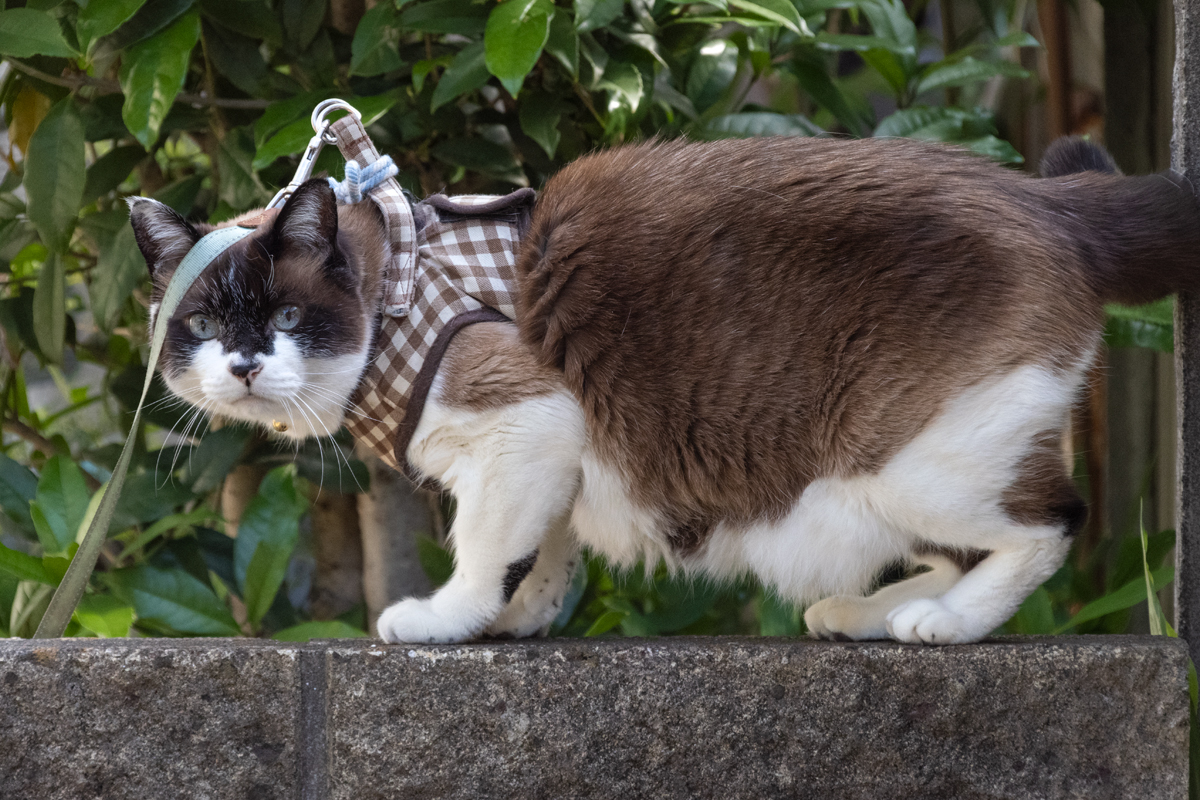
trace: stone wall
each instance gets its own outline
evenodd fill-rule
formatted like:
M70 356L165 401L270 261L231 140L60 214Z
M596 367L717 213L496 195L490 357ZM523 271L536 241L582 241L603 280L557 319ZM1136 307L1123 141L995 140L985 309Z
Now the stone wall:
M1006 639L967 647L921 648L889 643L835 644L773 639L550 640L443 647L384 646L368 639L295 645L243 640L8 640L0 642L0 797L45 800L172 798L263 800L270 798L671 798L808 797L849 798L1186 798L1188 713L1185 645L1180 641L1147 637Z

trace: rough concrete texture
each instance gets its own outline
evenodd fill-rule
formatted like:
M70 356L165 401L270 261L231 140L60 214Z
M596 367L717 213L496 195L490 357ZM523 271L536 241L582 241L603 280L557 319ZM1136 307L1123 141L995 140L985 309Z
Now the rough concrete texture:
M0 798L211 798L215 800L421 798L713 798L810 797L849 798L1186 798L1187 724L1186 648L1180 641L1148 637L1080 637L1001 641L937 649L883 643L837 644L771 639L551 640L442 647L385 646L368 640L291 645L241 640L0 641Z
M1180 293L1175 312L1176 412L1179 425L1177 451L1178 497L1176 565L1176 625L1181 635L1189 641L1193 658L1200 662L1200 502L1200 292ZM1193 187L1200 187L1200 0L1174 0L1176 55L1172 90L1174 122L1172 142L1172 167L1187 176Z
M224 640L0 640L0 798L35 800L113 799L266 800L298 797L299 648Z
M944 648L922 648L883 643L841 645L746 639L559 641L454 647L332 646L327 657L330 795L335 798L733 798L800 797L857 798L1186 798L1188 721L1185 646L1176 640L1114 637L1041 639Z

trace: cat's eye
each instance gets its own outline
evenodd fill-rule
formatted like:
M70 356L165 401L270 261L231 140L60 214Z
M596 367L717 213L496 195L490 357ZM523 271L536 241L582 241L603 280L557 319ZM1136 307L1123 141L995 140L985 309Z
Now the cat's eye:
M300 318L300 312L297 306L291 305L281 307L274 312L272 319L272 323L276 329L283 331L289 331L293 329L298 325Z
M202 314L193 314L188 319L188 325L191 332L197 339L206 340L212 339L218 335L219 327L215 320Z

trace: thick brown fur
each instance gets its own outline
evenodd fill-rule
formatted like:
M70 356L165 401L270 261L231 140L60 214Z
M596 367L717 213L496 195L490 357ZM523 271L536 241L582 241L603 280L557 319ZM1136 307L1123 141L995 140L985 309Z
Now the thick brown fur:
M559 369L584 408L591 444L627 478L638 500L672 520L671 542L685 551L698 546L714 523L780 518L815 478L876 472L937 414L946 400L982 379L1031 363L1061 370L1077 368L1098 344L1104 300L1146 300L1197 282L1200 218L1193 198L1164 178L1127 178L1093 173L1037 180L945 146L899 140L771 139L694 144L653 142L597 154L571 164L548 183L518 258L520 334L543 364ZM1012 493L1010 513L1034 520L1025 498L1036 491L1044 508L1063 487L1061 464L1052 486L1043 478L1050 456L1039 448Z

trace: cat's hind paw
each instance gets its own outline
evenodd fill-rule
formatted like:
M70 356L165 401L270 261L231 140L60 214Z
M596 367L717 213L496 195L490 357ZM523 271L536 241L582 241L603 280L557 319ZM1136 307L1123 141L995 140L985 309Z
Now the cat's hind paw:
M887 629L892 638L905 643L943 645L973 641L978 638L970 634L966 621L962 616L950 610L938 600L923 598L906 601L894 608L887 616Z
M466 620L439 613L434 609L432 600L410 598L391 605L381 615L377 623L378 636L388 643L410 643L433 644L456 643L473 638L478 632Z
M804 619L810 635L820 639L838 641L849 641L887 638L887 633L883 619L869 598L854 596L831 596L809 607L804 614Z

